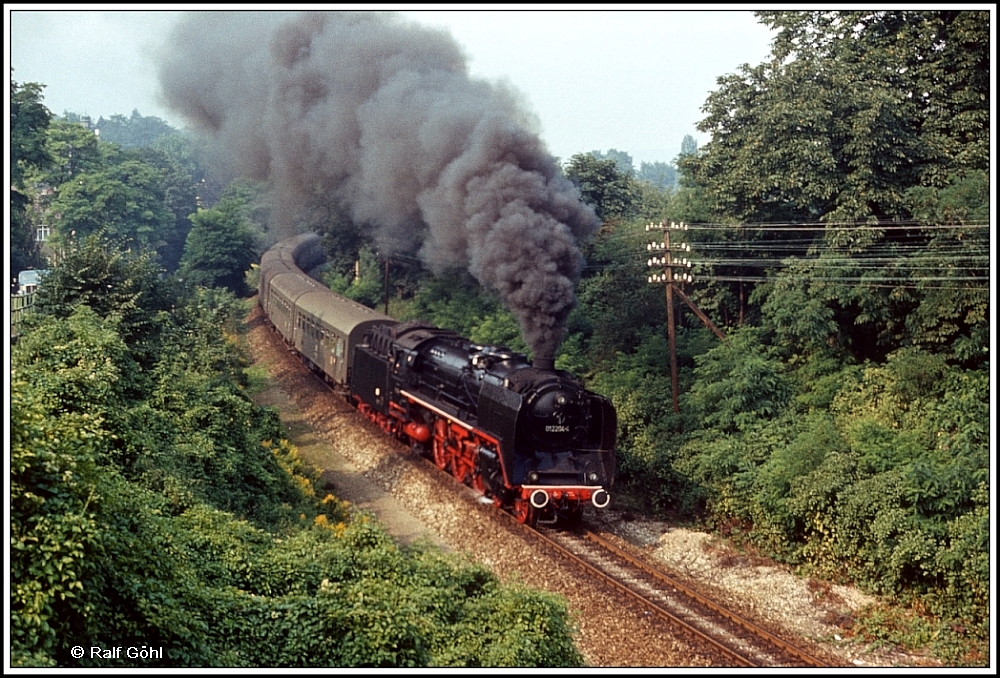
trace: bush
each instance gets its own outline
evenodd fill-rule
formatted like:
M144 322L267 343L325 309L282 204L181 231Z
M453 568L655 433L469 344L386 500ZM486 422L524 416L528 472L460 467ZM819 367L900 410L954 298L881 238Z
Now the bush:
M146 371L119 332L120 319L99 317L88 305L76 305L65 318L42 314L12 352L11 583L11 655L14 666L85 667L305 667L519 666L580 665L569 616L561 598L502 584L484 568L428 548L405 552L365 516L350 519L345 502L317 493L318 478L285 439L276 413L254 406L245 393L244 361L232 329L232 296L202 289L178 304L175 314L159 323L162 358ZM164 648L159 658L71 656L73 646Z

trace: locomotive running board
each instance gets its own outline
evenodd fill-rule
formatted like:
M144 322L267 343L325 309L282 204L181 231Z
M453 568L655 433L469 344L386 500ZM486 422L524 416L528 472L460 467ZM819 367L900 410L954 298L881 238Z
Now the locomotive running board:
M435 406L421 399L409 392L400 389L400 394L441 416L442 416L465 429L470 431L475 430L473 426Z
M551 490L555 489L560 491L571 490L576 490L580 491L585 490L595 491L604 489L601 485L591 486L565 485L531 485L523 484L519 486L526 490Z

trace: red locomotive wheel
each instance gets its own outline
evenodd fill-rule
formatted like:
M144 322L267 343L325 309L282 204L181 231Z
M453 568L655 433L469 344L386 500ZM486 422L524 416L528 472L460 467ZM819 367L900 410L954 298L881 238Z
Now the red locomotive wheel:
M442 470L447 470L447 457L444 442L436 438L435 437L433 444L433 459L436 466Z
M513 514L519 523L526 524L530 526L534 524L537 518L537 513L535 508L525 499L518 498L514 501L513 510Z
M485 495L486 491L485 484L482 477L477 471L472 474L472 480L471 484L472 488L481 494Z

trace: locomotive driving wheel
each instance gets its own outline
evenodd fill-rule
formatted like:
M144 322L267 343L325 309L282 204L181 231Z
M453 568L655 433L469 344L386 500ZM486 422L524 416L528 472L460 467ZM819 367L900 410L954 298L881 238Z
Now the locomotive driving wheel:
M479 493L485 495L486 493L486 485L481 474L477 468L472 474L471 487Z
M529 526L534 526L537 520L537 510L528 500L521 498L514 499L513 510L513 514L519 523L525 524Z
M434 427L433 446L433 461L438 468L446 472L450 472L451 458L453 455L449 449L449 442L446 423L439 418L435 423Z
M433 441L433 460L435 464L439 469L447 471L448 463L448 457L446 451L446 445L444 440L437 437L435 437Z

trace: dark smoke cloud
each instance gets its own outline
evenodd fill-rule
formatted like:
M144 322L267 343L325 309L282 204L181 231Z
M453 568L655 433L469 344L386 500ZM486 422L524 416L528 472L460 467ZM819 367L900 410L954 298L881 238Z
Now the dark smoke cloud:
M230 155L239 173L258 179L270 179L286 204L306 204L317 196L331 196L348 208L355 222L371 224L383 241L417 245L423 262L438 274L450 267L465 267L483 284L496 291L519 320L524 336L536 356L554 357L561 342L583 262L577 244L592 234L600 223L539 140L533 120L511 87L470 78L462 50L446 32L417 25L391 13L311 13L291 16L265 12L206 12L189 15L175 31L159 72L165 102L199 128L208 131Z

